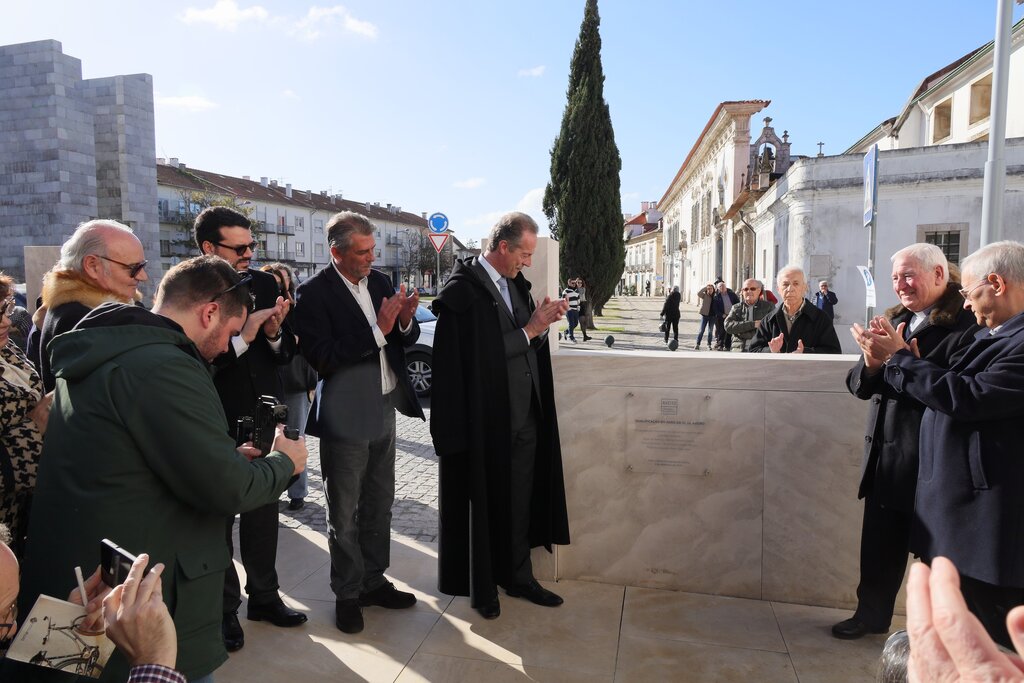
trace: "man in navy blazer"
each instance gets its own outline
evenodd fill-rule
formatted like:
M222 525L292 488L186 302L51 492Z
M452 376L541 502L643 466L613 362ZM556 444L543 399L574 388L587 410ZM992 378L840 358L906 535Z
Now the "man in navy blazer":
M392 609L410 608L416 601L414 594L397 590L384 574L390 563L390 521L395 488L395 409L410 417L425 418L406 371L405 348L415 343L420 331L414 315L419 302L416 290L407 297L404 287L396 294L389 277L371 268L375 252L374 227L366 217L350 211L334 215L326 227L333 262L297 288L294 322L301 353L320 376L305 433L320 438L321 466L328 504L331 587L336 597L336 626L345 633L358 633L364 628L361 607L374 605Z
M1021 425L1024 418L1024 243L1005 241L987 245L964 260L962 268L964 307L972 312L982 328L972 343L953 357L948 369L917 357L917 345L908 345L886 320L879 321L877 356L885 360L884 380L897 391L926 405L920 432L920 458L916 497L916 518L911 535L911 550L927 562L939 556L949 557L961 571L961 588L968 606L995 640L1006 647L1013 647L1005 623L1009 609L1024 603L1024 543L1020 534L1024 523L1024 460L1021 456Z

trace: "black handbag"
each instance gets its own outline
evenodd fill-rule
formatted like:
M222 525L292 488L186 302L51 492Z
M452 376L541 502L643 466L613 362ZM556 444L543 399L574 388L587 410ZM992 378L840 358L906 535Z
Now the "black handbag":
M668 330L668 321L666 320L661 322L659 329L662 332L667 332Z

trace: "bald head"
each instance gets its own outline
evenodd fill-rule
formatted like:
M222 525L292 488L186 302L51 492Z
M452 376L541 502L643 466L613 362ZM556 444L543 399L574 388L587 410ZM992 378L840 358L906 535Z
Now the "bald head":
M80 224L61 249L61 256L56 267L59 270L78 272L97 287L112 294L125 303L132 301L139 282L148 280L142 244L129 227L113 220L99 219Z

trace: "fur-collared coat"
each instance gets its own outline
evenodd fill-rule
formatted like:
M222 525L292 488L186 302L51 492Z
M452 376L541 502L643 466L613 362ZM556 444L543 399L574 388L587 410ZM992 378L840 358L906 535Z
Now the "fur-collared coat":
M882 506L907 512L913 511L919 459L919 430L925 406L907 394L901 394L885 382L881 371L869 375L862 357L847 375L847 387L854 396L870 402L866 433L862 476L858 494L861 499L869 496ZM945 292L930 312L926 323L920 325L909 338L916 339L922 358L942 367L948 367L952 355L959 349L971 343L978 328L974 316L963 308L963 300L958 291L960 284L949 283ZM906 307L899 305L884 312L895 328L901 323L909 323L913 315Z
M55 388L55 378L50 366L50 355L46 345L56 336L71 330L92 309L102 304L110 302L131 303L124 300L115 293L101 288L77 271L65 270L52 270L44 276L42 294L43 304L47 309L40 333L38 367L43 380L44 388L47 393Z

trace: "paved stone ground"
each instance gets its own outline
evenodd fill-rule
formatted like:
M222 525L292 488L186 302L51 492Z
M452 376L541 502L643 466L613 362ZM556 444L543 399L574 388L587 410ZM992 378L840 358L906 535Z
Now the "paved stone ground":
M438 533L437 458L429 435L429 423L398 415L396 447L396 493L392 523L393 532L419 541L436 542ZM599 350L605 348L604 338L614 336L614 349L653 350L666 351L663 334L657 329L660 323L659 314L664 300L659 297L619 297L611 299L604 309L605 315L596 319L598 329L588 332L594 339L584 343L578 329L576 335L579 342L571 348ZM287 510L287 496L282 496L279 517L281 526L327 532L326 503L321 476L318 439L307 436L309 491L304 508L298 511ZM683 305L680 326L680 349L693 349L700 318L693 306ZM428 419L430 415L428 399L423 405Z

